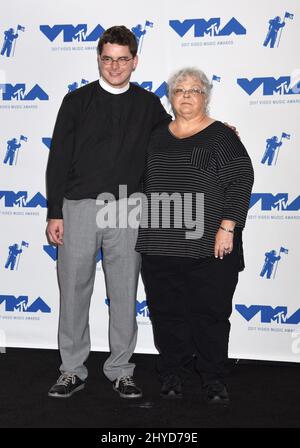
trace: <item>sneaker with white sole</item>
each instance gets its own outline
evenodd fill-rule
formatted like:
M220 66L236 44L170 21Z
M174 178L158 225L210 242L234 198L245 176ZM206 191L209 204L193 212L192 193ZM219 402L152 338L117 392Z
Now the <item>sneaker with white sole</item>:
M85 387L85 382L76 375L71 373L63 373L58 379L56 383L51 387L48 393L48 397L61 398L67 398L71 396L75 393L81 390Z
M117 379L113 382L113 389L117 392L119 393L120 397L125 398L138 398L142 397L142 392L140 388L136 386L132 376L124 376Z

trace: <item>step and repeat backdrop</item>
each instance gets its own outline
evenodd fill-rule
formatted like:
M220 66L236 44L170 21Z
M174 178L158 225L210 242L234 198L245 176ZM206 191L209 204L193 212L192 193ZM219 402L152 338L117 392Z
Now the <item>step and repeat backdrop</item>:
M196 0L129 1L115 0L112 4L99 0L52 0L42 2L35 0L11 0L1 8L0 27L0 273L0 347L57 348L57 330L59 311L59 294L56 268L57 250L47 242L45 234L46 221L45 172L56 114L64 95L98 78L96 47L99 37L109 26L124 24L134 32L138 41L139 64L132 81L157 94L168 111L170 107L166 95L166 81L174 70L188 66L197 67L205 71L213 85L211 116L236 126L252 159L255 171L255 181L244 238L246 269L241 275L234 299L230 345L230 356L238 358L300 362L300 314L298 277L300 245L299 239L300 199L300 150L300 68L299 51L300 29L300 7L298 1L260 0L242 1L234 0L207 2ZM90 312L92 346L94 350L108 350L108 306L99 252L95 285ZM137 352L156 353L144 290L140 282L136 310L139 329Z

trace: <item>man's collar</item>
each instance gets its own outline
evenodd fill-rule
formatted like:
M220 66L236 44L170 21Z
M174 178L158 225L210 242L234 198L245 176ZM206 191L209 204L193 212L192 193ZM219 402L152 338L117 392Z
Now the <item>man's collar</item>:
M112 94L117 94L115 95L121 94L125 92L129 89L130 86L129 82L126 86L120 88L114 87L113 87L106 82L102 77L100 77L99 82L100 86L106 91Z

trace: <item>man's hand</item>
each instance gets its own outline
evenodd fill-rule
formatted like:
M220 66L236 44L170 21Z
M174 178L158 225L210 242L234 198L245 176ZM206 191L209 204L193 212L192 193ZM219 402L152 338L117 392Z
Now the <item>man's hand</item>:
M228 124L227 122L224 122L224 126L225 125L234 131L238 138L240 138L239 132L237 131L236 127L233 126Z
M62 245L63 243L63 236L64 230L63 219L48 219L48 224L46 229L46 233L51 244Z

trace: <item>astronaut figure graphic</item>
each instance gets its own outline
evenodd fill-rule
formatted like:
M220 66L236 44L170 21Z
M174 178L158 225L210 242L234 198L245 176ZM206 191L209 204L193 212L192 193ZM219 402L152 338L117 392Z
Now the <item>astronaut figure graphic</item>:
M20 145L22 144L18 143L16 138L11 139L13 140L8 140L7 143L7 149L5 157L3 163L6 164L13 165L13 164L15 160L16 151L22 146Z
M278 143L278 137L276 136L274 136L266 140L267 143L265 152L263 157L261 161L262 164L265 164L267 162L268 165L271 166L273 162L276 150L280 147L282 146L282 141L279 141Z
M10 57L12 54L13 56L12 52L14 41L18 38L18 34L16 33L15 35L13 28L10 28L4 32L4 41L3 46L1 51L1 55L3 56Z
M269 20L269 29L265 40L263 45L266 47L270 44L270 48L274 48L275 43L277 39L278 31L285 26L285 21L281 21L280 17L278 16L277 16L273 19Z
M289 250L288 249L284 247L280 247L279 251L278 252L278 257L276 254L276 250L272 250L268 252L265 253L265 259L263 267L259 275L263 278L266 274L266 279L270 279L273 273L273 280L275 277L279 261L281 260L281 254L288 254Z
M261 277L264 277L266 273L266 278L269 279L270 279L273 271L275 262L280 260L281 258L280 256L276 256L276 251L274 250L269 251L271 252L266 252L265 255L265 260L264 265L260 274Z
M18 155L18 151L21 147L22 143L27 142L29 138L24 135L20 135L19 140L17 138L13 138L7 141L7 148L5 156L3 162L4 164L12 166L17 164Z
M153 28L154 23L147 20L146 19L144 26L144 27L140 24L138 24L135 26L131 28L131 30L133 33L135 35L138 46L138 53L140 54L142 49L144 36L147 32L147 28Z
M77 89L78 88L83 86L89 83L89 81L84 79L83 80L82 78L80 83L75 81L75 82L72 83L68 85L68 93L69 93Z
M14 245L9 246L9 252L6 264L5 263L5 268L7 269L14 270L16 263L18 255L22 253L23 251L21 247L20 249L17 243L13 244Z
M23 247L27 248L29 247L29 243L25 241L21 241L20 247L17 242L8 247L9 252L7 260L5 266L6 269L14 270L15 268L17 271L21 252L22 254L23 250Z
M136 38L138 44L141 37L146 34L146 29L143 29L141 24L139 24L132 28L131 29L131 30L134 34Z
M266 161L268 166L275 165L277 164L278 157L279 151L283 143L283 141L290 140L291 136L292 135L282 131L280 139L276 136L269 137L266 141L266 146L264 154L261 161L262 164L266 164Z

